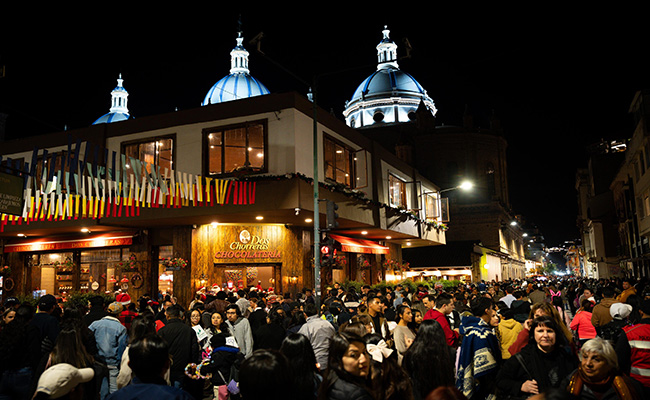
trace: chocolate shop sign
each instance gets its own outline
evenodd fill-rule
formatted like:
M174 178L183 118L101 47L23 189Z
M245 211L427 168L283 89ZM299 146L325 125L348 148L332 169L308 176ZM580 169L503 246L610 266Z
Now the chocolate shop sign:
M245 230L242 230L239 235L239 240L230 243L228 250L218 251L216 252L214 257L215 261L231 259L279 259L281 256L281 251L270 248L270 240L256 235L251 235L249 231Z

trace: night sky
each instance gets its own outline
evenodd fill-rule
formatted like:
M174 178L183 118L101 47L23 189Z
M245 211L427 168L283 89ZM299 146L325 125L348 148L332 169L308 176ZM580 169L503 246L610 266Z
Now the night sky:
M325 9L298 12L280 5L261 8L249 5L241 9L229 6L141 10L111 9L88 13L76 9L12 15L12 24L5 24L0 55L0 63L6 66L6 77L0 80L0 109L8 114L6 139L87 126L110 109L110 93L120 72L129 95L129 111L135 117L198 107L211 86L228 73L240 15L247 49L251 52L250 72L273 92L308 91L303 83L320 74L319 105L339 116L356 88L376 68L376 49L384 24L388 25L401 57L405 55L404 37L412 46L411 58L399 60L400 68L414 76L436 102L438 124L459 125L466 105L475 117L475 124L485 126L493 110L501 120L508 143L510 193L513 210L540 228L550 246L577 238L575 169L586 166L586 145L605 139L622 139L632 136L633 128L628 109L635 91L648 87L647 51L648 35L637 18L640 10L561 9L546 3L526 8L487 7L481 9L430 4L426 12L417 8L399 11L395 2L388 9L377 6L353 9L330 1ZM267 57L259 56L248 40L263 31L261 49Z

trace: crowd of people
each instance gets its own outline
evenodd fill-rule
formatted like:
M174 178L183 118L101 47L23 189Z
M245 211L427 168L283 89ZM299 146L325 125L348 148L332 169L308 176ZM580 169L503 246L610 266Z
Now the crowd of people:
M588 280L571 277L553 280L518 280L464 284L446 289L415 283L355 288L335 284L318 300L309 288L292 297L254 288L200 293L185 307L172 296L133 300L125 293L90 298L87 307L61 303L52 295L41 296L36 307L13 298L6 300L0 323L0 399L168 399L223 400L227 399L386 400L508 399L650 399L650 285L645 280L615 279Z

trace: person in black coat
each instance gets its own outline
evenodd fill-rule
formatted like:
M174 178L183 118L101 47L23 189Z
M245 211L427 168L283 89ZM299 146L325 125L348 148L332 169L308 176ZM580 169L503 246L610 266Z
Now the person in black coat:
M168 323L158 331L158 335L162 337L166 341L169 346L169 352L172 357L173 362L170 368L170 380L174 386L183 388L186 382L185 368L188 364L200 362L200 351L196 334L194 329L182 321L183 309L178 305L173 305L166 308L165 315Z
M278 311L276 307L269 312L266 323L257 328L253 333L253 350L262 349L270 349L279 350L286 335L286 331L283 325L284 317Z
M214 399L218 398L218 392L220 386L228 385L231 380L236 378L230 372L234 370L238 370L245 357L238 348L227 345L227 338L228 336L227 331L213 335L210 343L213 349L210 358L210 362L205 365L201 368L201 375L211 374L211 382L214 387Z
M254 333L259 327L266 324L267 313L264 309L264 301L256 297L252 297L249 299L251 312L248 316L248 320L251 327L251 331Z
M496 384L502 396L518 396L523 398L535 394L542 393L552 388L558 388L563 380L577 367L577 358L573 353L564 336L561 329L551 317L544 316L534 319L531 325L529 343L518 353L506 361L497 375Z

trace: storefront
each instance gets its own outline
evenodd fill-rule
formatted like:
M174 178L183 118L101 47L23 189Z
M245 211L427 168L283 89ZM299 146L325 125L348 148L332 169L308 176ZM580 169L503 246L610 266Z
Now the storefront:
M109 234L62 237L51 237L31 240L26 239L9 243L4 246L5 253L12 253L18 256L24 268L18 275L13 275L10 279L24 282L25 289L36 297L46 294L52 294L65 297L70 292L85 293L94 292L101 293L114 290L119 283L120 264L129 257L129 251L133 238L133 232L114 232Z

